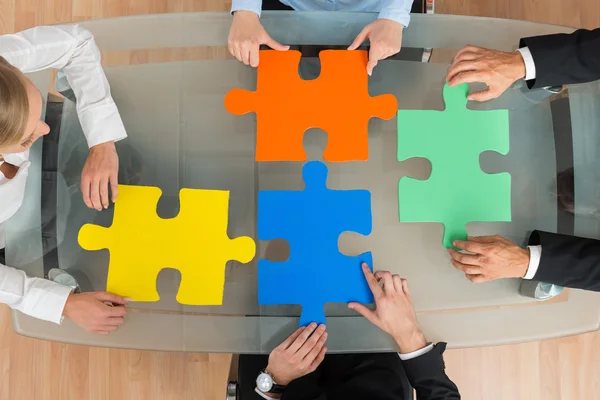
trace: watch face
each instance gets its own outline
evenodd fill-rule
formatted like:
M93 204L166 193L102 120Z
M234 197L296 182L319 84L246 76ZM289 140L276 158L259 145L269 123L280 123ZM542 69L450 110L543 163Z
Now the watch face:
M273 380L271 376L270 375L263 372L258 377L256 381L257 388L263 393L267 393L272 389L273 385Z

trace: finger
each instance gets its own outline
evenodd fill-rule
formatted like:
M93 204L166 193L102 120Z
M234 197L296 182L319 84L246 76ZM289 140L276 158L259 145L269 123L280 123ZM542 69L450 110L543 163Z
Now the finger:
M314 360L309 367L309 371L314 372L323 361L325 357L327 351L327 347L323 347L316 358Z
M246 65L250 65L250 45L247 44L241 47L240 53L242 58L242 62Z
M125 316L127 314L127 310L125 306L112 306L114 307L109 307L108 314L111 317L117 318L121 318Z
M354 310L360 314L364 317L370 322L375 325L378 326L379 322L376 313L368 308L362 304L356 302L352 302L348 304L349 308Z
M475 61L460 61L452 64L447 73L446 79L450 86L456 85L455 79L461 74L466 72L475 71L480 71L476 67Z
M494 243L498 241L500 239L502 239L507 240L499 236L469 236L467 240L471 242L484 243Z
M108 320L108 325L110 325L119 326L123 324L125 320L124 317L109 317Z
M484 275L478 274L465 274L466 278L470 281L474 283L482 283L488 281L488 280Z
M410 297L410 292L408 284L408 281L406 279L402 279L402 289L405 294Z
M305 328L306 327L301 327L298 329L289 336L279 347L286 349L291 345L293 341L295 341Z
M107 209L109 205L109 192L108 188L109 186L109 182L108 177L103 177L100 181L99 187L100 199L102 205L104 209Z
M455 59L461 56L462 54L467 53L477 53L481 51L483 49L478 47L470 45L467 45L458 51L454 57Z
M239 46L235 46L234 49L234 54L237 60L241 62L243 62L243 60L241 50Z
M267 36L263 43L274 50L285 51L289 50L290 47L288 45L284 45L276 41L269 36L267 34Z
M348 50L354 50L361 46L368 37L370 33L370 27L366 26L357 36L352 43L348 48Z
M362 263L362 269L368 284L372 292L375 297L379 297L383 295L383 291L378 282L375 276L374 276L367 263Z
M471 61L476 60L480 58L480 54L473 52L468 52L466 51L460 54L457 53L453 59L453 65L460 63L458 62L467 61Z
M482 265L481 258L479 255L467 254L462 253L454 250L455 249L448 249L448 252L452 259L465 265L480 266Z
M383 291L386 293L391 293L395 290L392 275L390 272L386 271L382 271L382 273L377 275L377 277L379 277L381 282L383 282ZM378 273L380 272L379 270Z
M113 203L117 201L116 200L118 195L118 171L114 171L111 173L110 180L111 198Z
M489 245L485 244L467 241L456 240L453 243L454 246L462 250L465 250L469 252L477 254L481 254L485 252L488 248Z
M131 299L124 298L115 294L111 293L103 292L96 292L95 294L96 298L102 301L107 301L112 303L121 305L125 305L131 301Z
M469 72L465 72L461 73L448 82L450 86L455 86L464 83L482 82L487 84L489 80L490 76L488 73L479 71L471 71Z
M455 260L451 260L451 262L455 268L456 268L469 275L477 275L482 273L483 272L483 268L476 266L464 264L459 262Z
M94 178L92 181L90 191L90 197L92 204L93 208L94 208L99 211L103 210L102 209L102 205L100 199L100 178Z
M258 67L259 63L259 47L257 46L253 46L250 50L250 65L255 68Z
M368 75L371 75L374 68L378 63L378 62L382 57L383 53L380 48L379 46L373 46L373 44L370 48L369 53L369 60L367 64L367 71Z
M322 350L326 341L328 336L328 332L324 332L319 338L315 345L305 356L303 361L307 363L308 364L312 364L313 361L318 357Z
M93 205L90 198L91 186L91 180L87 175L83 175L82 178L80 187L82 194L84 202L88 208L93 208Z
M287 350L295 354L302 346L314 331L317 327L316 323L313 322L307 326L301 333L292 343Z
M308 354L318 343L322 336L326 334L325 325L321 324L314 332L310 337L301 347L297 352L298 356L303 360Z
M402 280L400 276L395 274L395 275L392 276L393 282L394 287L396 291L402 293L403 291L402 284Z
M486 90L472 93L468 95L467 99L471 101L476 101L481 102L491 100L498 97L502 94L502 92L496 91L492 91L490 88Z
M102 332L106 332L109 333L118 330L118 326L114 325L105 325L98 328L98 330Z
M110 332L109 331L101 330L94 330L96 331L92 331L92 333L100 335L109 335Z

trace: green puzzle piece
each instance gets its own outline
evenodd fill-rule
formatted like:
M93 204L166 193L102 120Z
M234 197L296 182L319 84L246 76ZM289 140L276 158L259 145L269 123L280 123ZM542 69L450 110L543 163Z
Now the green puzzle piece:
M467 238L466 224L473 221L511 221L511 178L509 173L487 174L480 169L479 157L482 152L490 150L506 155L509 150L509 125L508 110L473 111L466 108L468 91L467 83L450 88L446 83L442 91L446 107L445 111L425 110L398 110L398 162L414 157L425 157L433 164L429 179L422 181L407 177L401 178L399 184L399 210L400 222L441 222L444 226L443 245L451 249L453 240L463 240Z

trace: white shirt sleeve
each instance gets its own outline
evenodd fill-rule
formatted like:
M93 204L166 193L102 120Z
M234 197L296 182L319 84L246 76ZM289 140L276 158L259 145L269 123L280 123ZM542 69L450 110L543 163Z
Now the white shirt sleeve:
M256 13L260 18L261 14L262 4L262 0L232 0L232 6L231 11L232 15L235 11L251 11Z
M66 301L72 290L71 288L45 279L27 277L23 271L0 264L0 302L7 304L14 309L36 318L60 324L63 318L62 315Z
M530 280L534 278L538 270L541 258L542 248L540 244L536 246L528 246L530 253L530 259L528 269L526 274L523 278Z
M80 122L89 147L106 142L124 139L127 135L116 105L110 93L110 87L101 65L101 55L91 33L82 27L76 25L72 26L43 26L30 29L14 34L0 35L0 56L4 57L8 62L26 74L50 68L62 69L77 99L77 110Z
M526 73L525 80L531 80L536 78L536 69L534 60L530 51L528 47L524 47L517 50L521 53L525 64Z
M413 359L425 354L431 351L434 347L433 343L430 344L420 349L413 352L404 354L398 353L399 356L402 361L405 361Z
M261 391L257 389L259 388L255 388L255 392L263 398L267 400L278 400L271 397L266 394L261 392Z

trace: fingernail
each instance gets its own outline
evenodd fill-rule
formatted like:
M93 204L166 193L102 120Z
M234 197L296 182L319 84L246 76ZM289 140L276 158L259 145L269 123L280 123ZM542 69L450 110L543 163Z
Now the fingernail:
M312 322L309 326L310 329L316 329L317 325L315 322Z
M350 304L348 304L348 308L353 309L354 309L354 305Z
M132 298L125 298L123 299L127 302L131 302L135 300Z

